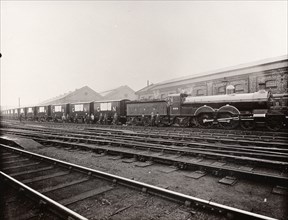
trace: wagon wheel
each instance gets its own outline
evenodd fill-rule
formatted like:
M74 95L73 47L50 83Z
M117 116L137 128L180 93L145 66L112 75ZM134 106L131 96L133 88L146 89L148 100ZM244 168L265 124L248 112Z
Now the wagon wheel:
M255 127L255 121L253 120L241 120L240 123L241 128L245 130L253 130Z
M145 117L143 121L143 125L146 126L150 126L152 123L153 122L149 119Z
M136 117L132 117L130 121L130 122L132 126L136 126L137 125L137 121Z
M188 127L189 125L189 118L187 117L186 117L182 118L182 120L180 122L180 126L183 127Z
M208 128L212 127L213 123L214 122L205 122L205 120L210 119L212 119L212 115L208 113L202 113L198 115L196 119L197 121L198 126L202 128Z
M239 120L228 119L228 120L223 121L219 121L219 125L224 129L232 129L236 128L239 124ZM232 114L231 113L223 112L218 115L218 119L232 118Z
M278 116L267 116L266 121L266 125L269 130L274 131L278 131L282 128L283 122L282 122L280 117Z
M159 122L158 122L155 124L159 127L164 127L164 124L162 120L160 118Z
M181 126L180 125L180 119L177 117L175 117L172 122L172 126L177 127Z

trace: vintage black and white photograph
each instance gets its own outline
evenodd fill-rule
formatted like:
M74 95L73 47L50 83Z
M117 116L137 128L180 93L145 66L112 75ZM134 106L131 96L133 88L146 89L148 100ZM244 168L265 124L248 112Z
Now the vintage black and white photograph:
M288 0L204 0L106 0L0 0L0 70L1 76L0 125L0 219L7 220L235 220L288 220L288 42Z

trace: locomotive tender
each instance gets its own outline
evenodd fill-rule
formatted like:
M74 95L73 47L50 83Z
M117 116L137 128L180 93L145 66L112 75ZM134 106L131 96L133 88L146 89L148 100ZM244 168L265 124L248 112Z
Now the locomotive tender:
M24 108L24 113L26 118L31 118L31 112L34 113L34 119L39 120L48 120L60 121L64 119L74 122L85 121L89 118L89 121L110 124L117 118L116 122L120 124L141 125L174 126L182 126L184 127L195 126L203 128L209 128L216 125L224 129L233 129L239 126L246 130L252 130L257 124L261 124L274 131L281 129L283 125L287 124L288 113L287 106L287 94L277 94L274 98L270 91L266 91L264 85L260 85L260 89L258 92L241 94L236 94L234 86L230 85L226 87L226 95L202 96L190 96L186 94L175 94L169 95L167 100L130 101L126 99L110 101L100 101L52 105L46 106L39 106ZM21 109L13 109L2 112L2 115L12 118L17 118L16 116L20 114Z

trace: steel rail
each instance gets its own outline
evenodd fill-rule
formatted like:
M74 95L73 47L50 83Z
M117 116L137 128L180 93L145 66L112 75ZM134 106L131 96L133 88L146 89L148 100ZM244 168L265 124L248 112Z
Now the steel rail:
M45 156L15 148L1 144L1 147L18 153L27 155L31 157L32 156L40 160L45 160L56 165L57 164L67 168L71 170L72 169L87 173L92 176L112 181L113 183L135 188L143 192L162 197L164 197L170 200L180 202L188 206L194 205L199 206L205 209L206 207L213 211L217 211L220 213L226 213L227 215L242 219L250 219L273 220L277 220L274 218L255 213L224 205L210 201L187 195L177 192L155 186L115 175L74 164Z
M169 152L174 152L183 155L199 155L207 157L212 157L223 159L223 158L254 163L255 162L265 165L268 164L276 166L288 167L288 162L280 160L263 159L254 157L250 157L250 155L256 155L251 152L247 157L240 154L242 153L237 151L228 153L216 152L209 151L204 149L184 149L172 147L168 145L158 145L150 143L123 140L116 139L116 140L104 138L100 139L87 139L81 138L81 139L73 137L66 136L62 136L50 134L36 134L32 133L32 134L16 131L16 134L21 136L32 138L36 140L43 141L43 138L48 139L49 141L57 139L62 141L63 140L69 141L76 140L70 143L80 143L97 144L101 143L102 144L119 144L120 146L129 147L148 149L153 149L160 152L162 151ZM269 156L275 159L278 156L276 155ZM287 158L283 156L284 160ZM15 134L13 131L12 134Z
M200 145L204 147L216 147L212 143L220 143L229 147L232 143L233 147L239 150L245 146L245 148L262 148L268 151L271 146L276 150L281 151L287 151L287 143L279 142L275 142L259 140L247 140L239 140L238 138L230 137L225 137L225 139L218 137L202 137L182 135L180 136L176 136L164 134L154 134L156 133L151 134L130 132L127 134L127 132L119 132L119 130L108 130L104 129L106 133L100 129L92 129L97 131L97 135L104 136L118 135L119 137L123 136L127 136L126 138L127 140L129 134L130 138L136 137L135 139L145 138L149 138L149 142L162 142L159 140L155 140L158 138L163 139L162 143L165 142L171 142L171 143L175 142L180 141L179 144L185 145L193 147L196 145ZM63 128L51 128L47 129L35 128L19 128L21 129L33 131L40 131L43 133L59 131L60 132L64 132L75 133L79 136L79 131L64 130ZM81 130L82 135L94 135L89 128L89 130ZM107 134L107 132L112 133L118 133L116 134ZM192 143L200 141L200 143ZM207 143L201 143L202 142L209 142ZM11 127L7 129L12 129ZM17 127L13 129L18 129ZM224 148L224 146L221 147Z
M261 179L264 181L272 182L285 185L288 183L288 177L283 176L264 173L252 171L242 170L235 168L214 165L212 164L207 164L199 162L195 162L183 159L179 157L173 158L160 155L156 155L150 154L147 150L147 153L142 151L143 152L132 152L128 150L119 149L119 147L111 148L107 149L107 147L97 146L89 146L85 144L77 143L74 142L70 143L58 141L53 140L37 139L40 143L45 142L61 145L62 144L66 146L84 148L88 150L96 151L98 150L107 153L109 152L114 153L121 155L126 155L144 157L151 161L161 162L165 161L166 162L170 162L171 165L176 164L185 166L198 167L199 169L203 168L208 171L213 173L215 171L219 171L227 174L225 175L230 175L230 173L234 173L234 175L254 179ZM245 158L241 159L245 160Z
M145 137L145 142L158 143L165 143L169 145L177 144L183 146L199 147L199 146L207 148L209 147L214 148L226 148L231 149L231 147L239 151L239 152L243 151L248 150L255 152L271 153L271 151L274 151L273 154L284 155L286 154L281 152L288 152L288 148L274 148L276 147L271 148L256 146L231 145L227 144L218 146L213 145L215 144L197 143L189 142L189 140L193 140L193 137L181 137L181 140L178 140L178 137L174 137L169 136L169 139L165 138L163 140L164 135L151 135L135 133L135 134L121 132L121 134L109 134L101 132L97 132L96 137L94 133L82 131L81 132L61 130L59 132L58 128L56 131L51 129L50 131L33 129L34 130L27 129L27 131L39 131L44 134L55 134L59 135L59 133L65 133L65 137L67 135L72 135L82 137L89 137L93 136L95 138L99 136L111 137L116 138L124 138L128 140L132 139L132 140L136 141L140 140L141 142ZM14 129L1 129L8 131ZM205 141L211 141L210 139L205 139ZM151 136L156 136L156 138L152 138ZM214 142L218 142L220 141L212 140ZM171 138L177 140L170 140ZM204 139L198 139L201 141ZM231 140L225 140L229 142ZM280 152L274 152L278 150ZM146 137L149 136L149 139ZM264 142L267 144L269 143Z
M88 219L75 212L68 208L55 201L44 195L31 188L17 180L5 173L1 171L0 172L0 178L1 178L5 181L9 181L13 186L18 188L22 190L20 191L26 193L24 194L28 194L31 196L36 200L38 200L40 205L45 205L51 212L55 212L54 208L55 209L59 212L61 213L61 217L65 217L65 219L78 220L88 220ZM51 206L52 208L49 207Z
M252 171L244 170L239 169L230 167L213 165L214 164L205 164L205 163L189 161L188 159L183 159L179 157L174 158L168 157L164 155L150 154L152 152L146 151L148 152L135 152L136 148L130 149L124 150L126 149L119 149L119 147L115 147L109 146L109 148L100 145L100 146L89 145L80 143L72 142L66 142L55 140L49 140L41 138L35 138L33 139L41 143L48 143L52 144L63 145L74 148L75 147L82 149L95 151L109 153L113 155L115 154L122 155L129 155L129 156L142 158L143 157L151 161L162 163L169 163L172 165L179 165L179 167L196 167L199 169L204 169L209 172L213 173L216 171L226 175L231 175L232 172L235 176L254 179L272 182L274 183L286 185L288 182L288 177ZM1 139L9 143L9 139L2 137ZM245 160L245 157L240 159ZM130 148L134 146L135 145L131 145ZM164 151L170 151L168 149ZM137 147L140 149L142 147ZM246 158L247 160L250 158ZM109 143L109 141L106 142Z
M270 148L266 149L261 147L246 146L236 145L237 146L221 145L217 146L217 145L202 143L191 143L185 140L185 141L181 140L178 142L174 140L173 141L167 140L149 138L144 140L145 143L153 145L158 144L164 144L160 146L165 148L173 147L173 150L177 151L176 147L179 146L179 150L184 154L187 150L188 155L192 151L201 151L205 154L209 151L210 153L221 154L225 157L225 154L230 155L245 156L249 157L252 155L256 158L264 158L268 161L272 159L278 161L283 161L283 162L288 160L288 153L286 153L288 149ZM108 139L103 137L108 137L112 141L122 140L131 141L128 143L137 145L143 143L143 137L135 137L128 135L117 135L117 136L109 134L98 134L95 136L91 135L72 132L65 133L65 136L59 136L59 133L54 131L44 131L40 134L48 138L56 135L56 138L61 139L66 138L73 136L71 138L82 137L78 140L83 142L83 138L88 141L92 141L96 138L98 142L99 140L104 138L106 140ZM0 129L5 132L9 132L26 135L26 133L30 134L28 131L13 131L13 129ZM36 134L31 131L32 136ZM181 147L185 147L185 149Z
M182 133L185 132L192 133L190 132L220 133L232 134L249 135L254 135L258 136L263 134L268 135L272 137L276 135L284 137L287 137L287 129L283 129L282 131L275 132L267 130L260 130L252 131L235 129L231 130L226 130L218 128L207 128L183 127L154 127L136 126L132 125L125 127L121 125L112 125L86 124L78 123L80 124L69 123L65 123L45 122L41 122L29 121L28 123L33 125L34 124L52 125L54 127L59 126L64 127L93 127L93 128L97 127L103 129L108 129L112 128L114 129L116 128L120 130L128 128L131 129L140 130L144 131L144 130L148 131L155 130L165 131L178 130ZM5 119L3 122L12 124L19 125L19 122L16 120L10 120Z
M185 134L181 135L178 133L177 134L181 136L175 136L176 134L171 134L167 135L168 130L164 130L162 131L166 134L160 134L160 132L157 132L153 129L149 129L149 134L147 134L143 131L145 133L139 134L140 133L130 134L133 135L141 136L156 137L163 137L175 139L181 138L183 139L194 140L198 141L196 140L206 139L213 142L222 142L239 143L247 145L253 141L259 146L267 146L267 145L271 146L271 144L285 147L287 143L283 143L283 140L279 141L281 142L272 142L270 141L275 141L275 136L273 137L262 137L259 139L259 135L257 136L253 135L253 137L248 135L249 136L246 135L249 140L242 140L239 138L246 138L242 135L236 135L231 136L231 134L225 135L222 133L217 134L216 137L211 134L208 135L203 133L195 132L189 132ZM101 128L97 127L92 128L88 127L83 127L84 130L89 131L101 131L112 132L122 134L125 130L125 128L120 129L110 128L112 129L106 128ZM62 128L57 128L54 127L49 129L60 129ZM135 131L140 129L137 129L134 127ZM64 130L63 126L62 129ZM171 133L171 131L168 132ZM284 140L285 141L284 142L288 140ZM34 128L29 128L32 129ZM200 135L201 137L198 136Z

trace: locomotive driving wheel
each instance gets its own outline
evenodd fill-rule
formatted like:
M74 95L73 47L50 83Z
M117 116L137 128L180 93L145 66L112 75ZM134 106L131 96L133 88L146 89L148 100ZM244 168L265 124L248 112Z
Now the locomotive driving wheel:
M266 125L269 130L274 131L279 131L282 127L283 122L282 121L280 117L278 116L267 116L266 121Z
M197 121L198 126L201 128L208 128L212 127L213 123L214 122L209 120L212 120L213 119L211 114L207 113L202 113L198 115L196 119ZM207 121L208 119L209 121Z
M184 127L188 127L190 125L189 120L189 118L188 117L184 117L181 122L181 126Z
M231 118L234 116L230 113L226 112L221 112L218 116L219 123L220 127L222 127L224 129L232 129L236 128L239 124L239 120L235 120Z
M240 123L241 128L245 130L251 130L255 128L255 121L253 120L241 120Z

